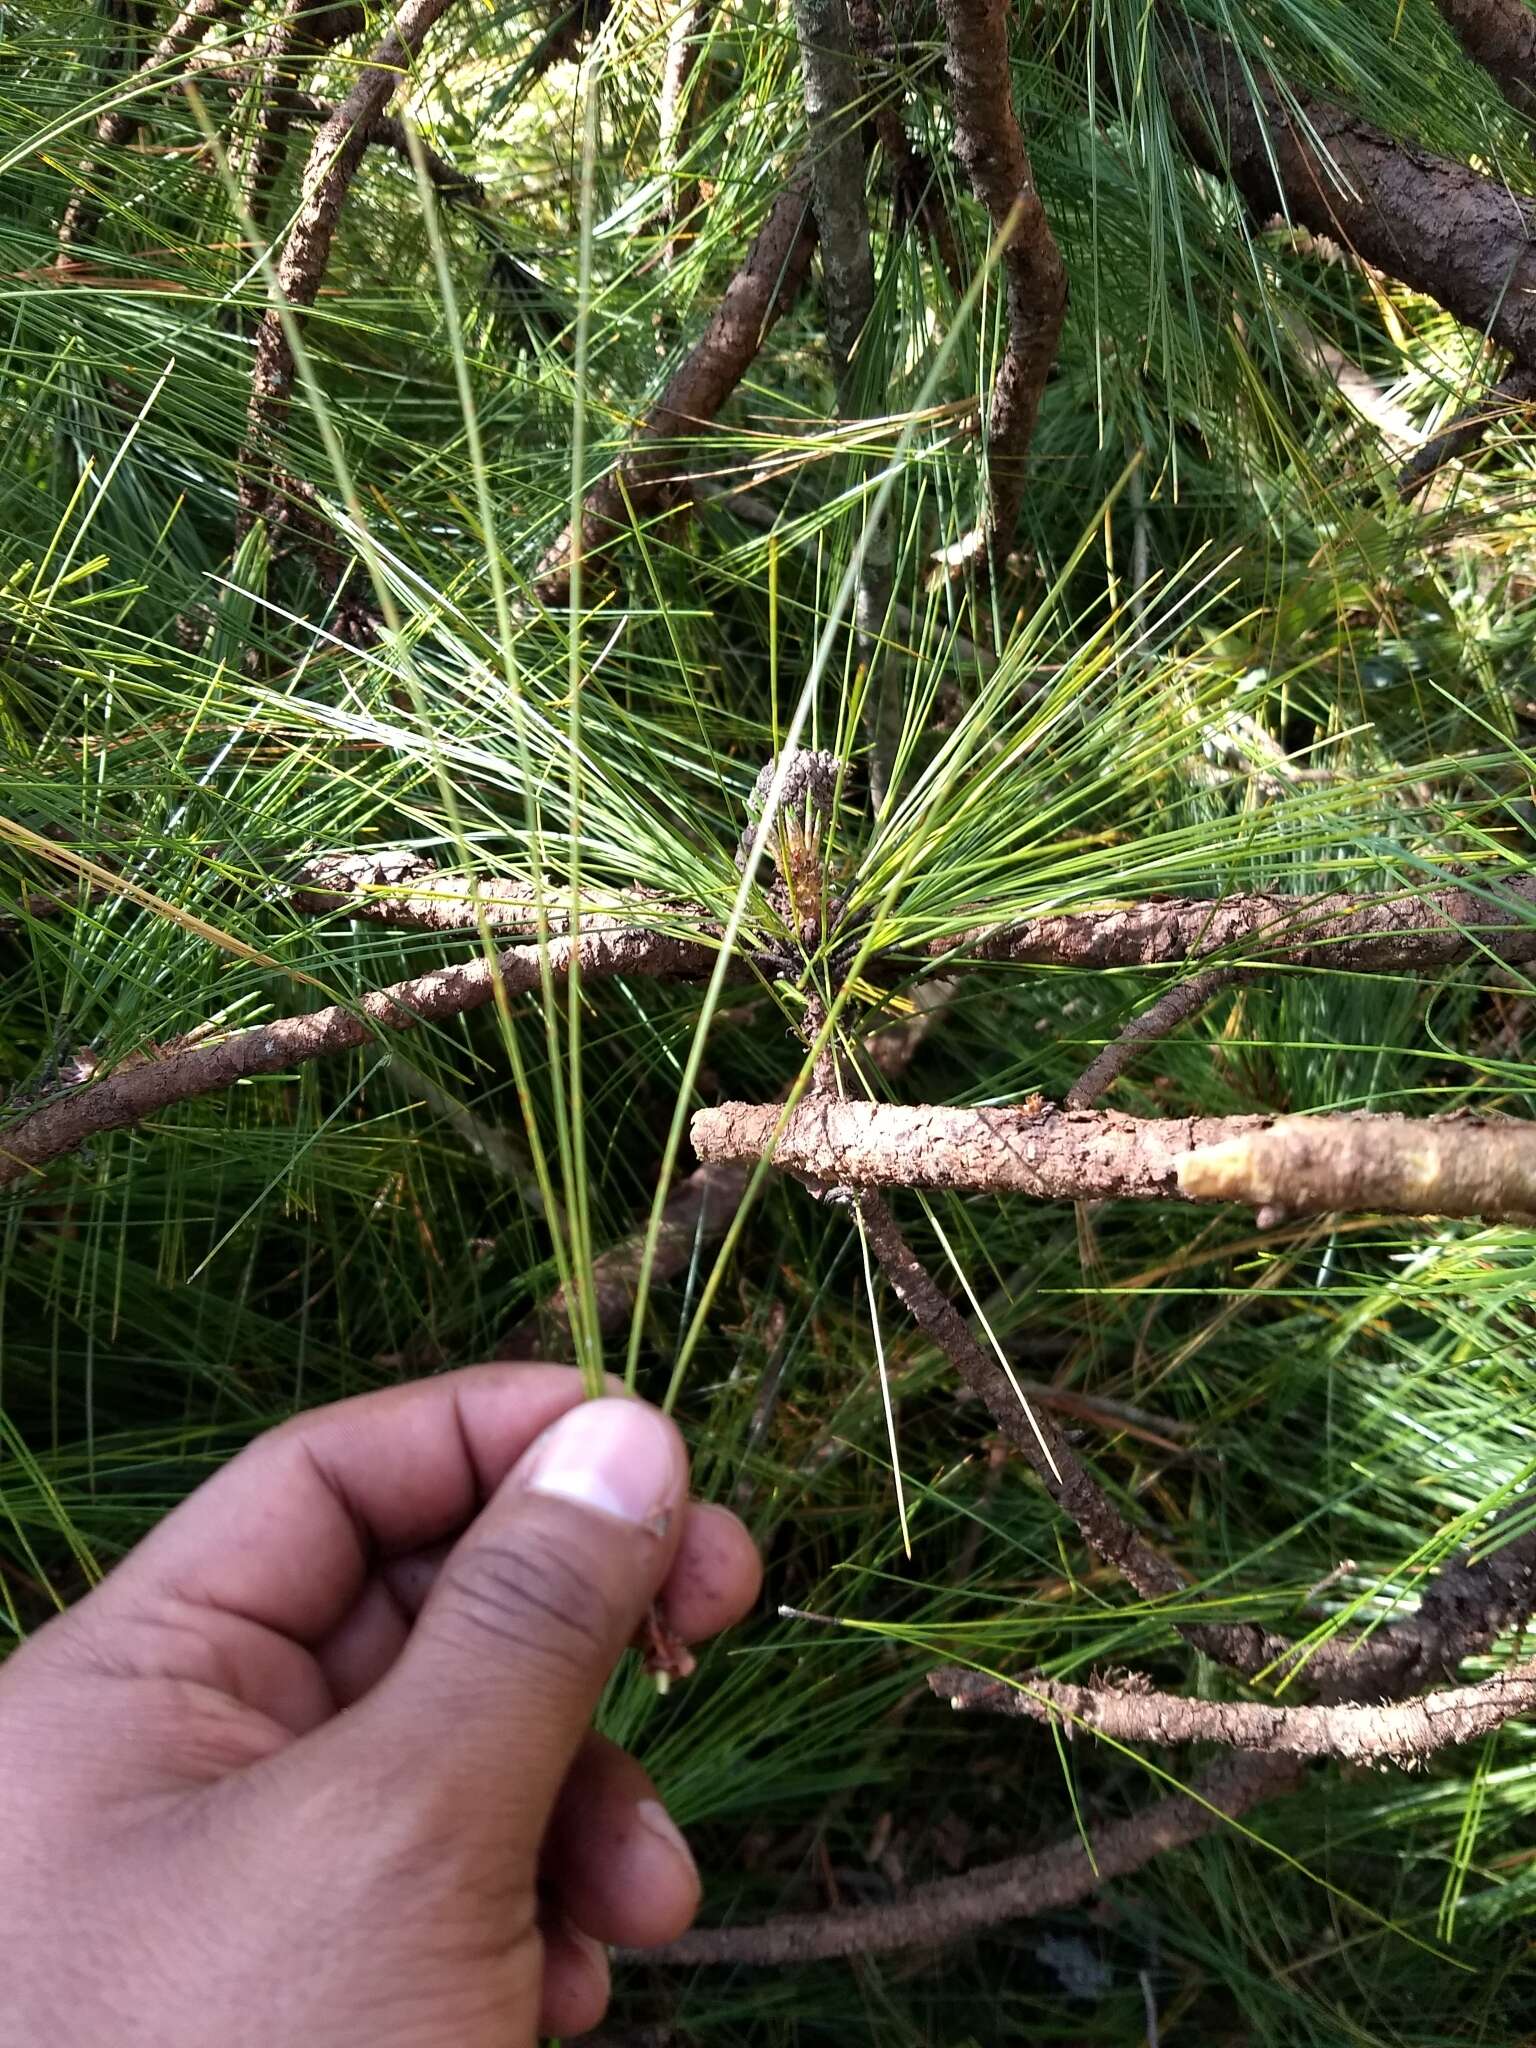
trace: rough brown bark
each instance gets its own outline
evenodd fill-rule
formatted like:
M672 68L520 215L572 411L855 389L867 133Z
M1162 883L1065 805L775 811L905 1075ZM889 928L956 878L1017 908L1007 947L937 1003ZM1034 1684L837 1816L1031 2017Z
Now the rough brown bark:
M1122 1685L1076 1685L1031 1674L1011 1684L957 1667L931 1672L929 1685L955 1708L1065 1724L1069 1733L1081 1728L1114 1740L1170 1746L1209 1741L1231 1749L1359 1763L1383 1758L1405 1763L1422 1762L1442 1750L1480 1738L1536 1706L1536 1659L1483 1681L1400 1702L1277 1706L1264 1702L1224 1702L1180 1697Z
M349 93L315 135L305 169L300 207L277 267L277 287L290 308L300 311L313 305L323 282L345 197L374 129L430 29L452 0L403 0L391 31L369 55ZM247 520L269 511L275 445L285 418L295 374L294 360L278 307L269 306L258 331L242 478L242 509Z
M541 978L539 947L508 948L491 964L476 958L364 995L354 1008L340 1005L246 1029L214 1043L200 1043L122 1068L42 1104L0 1130L0 1185L16 1180L106 1132L131 1126L164 1109L306 1061L366 1046L380 1031L401 1032L478 1009L494 999L498 983L510 994L538 988ZM714 949L697 942L631 930L583 934L579 940L555 939L548 946L550 970L558 980L569 975L573 955L578 955L582 980L621 976L658 978L705 975L714 964Z
M1198 1013L1221 991L1238 978L1236 969L1214 968L1198 974L1172 988L1130 1022L1094 1058L1068 1092L1064 1102L1070 1110L1094 1106L1122 1074L1141 1049L1170 1035L1181 1024Z
M1004 246L1001 262L1006 279L1007 339L995 376L987 418L989 499L985 533L995 562L1000 562L1013 544L1023 497L1028 452L1041 399L1055 357L1067 301L1067 275L1042 203L1014 107L1008 37L1009 11L1004 0L938 0L954 107L957 155Z
M1499 182L1392 138L1348 110L1322 99L1301 99L1307 132L1270 82L1260 78L1257 105L1231 47L1191 31L1190 42L1164 69L1171 107L1189 149L1206 168L1231 178L1253 211L1264 220L1278 214L1335 239L1369 263L1437 300L1452 316L1509 349L1522 364L1536 366L1536 209Z
M1379 1115L1138 1119L1107 1111L1015 1108L962 1109L806 1099L793 1111L773 1147L775 1164L821 1184L946 1189L1019 1194L1046 1201L1178 1199L1246 1203L1291 1215L1354 1209L1396 1214L1528 1218L1536 1209L1536 1123ZM691 1129L694 1149L705 1162L755 1159L768 1149L782 1113L773 1105L732 1103L696 1112Z
M1186 1600L1190 1593L1182 1573L1125 1520L1051 1421L1026 1411L997 1358L980 1345L909 1246L884 1201L868 1192L848 1191L858 1209L869 1244L899 1299L952 1363L965 1385L982 1401L1006 1442L1030 1464L1049 1496L1070 1517L1092 1549L1147 1600ZM1179 1622L1180 1633L1197 1648L1248 1676L1291 1657L1293 1645L1254 1624Z
M1431 974L1481 956L1515 964L1536 960L1536 876L1504 870L1476 889L1462 884L1427 895L1330 893L1314 896L1256 893L1221 898L1142 902L1124 908L1064 913L1002 927L983 928L932 944L935 956L1092 969L1166 965L1227 953L1341 970Z
M631 521L686 502L692 457L680 443L712 422L755 358L767 331L795 299L805 278L816 239L808 170L802 166L774 203L700 340L682 363L651 410L628 455L587 493L580 524L580 549L585 566L595 566L631 526ZM541 603L553 609L568 602L573 535L568 526L548 550L539 567L536 593Z
M1425 1588L1416 1613L1373 1632L1353 1646L1342 1669L1352 1696L1397 1696L1445 1676L1452 1676L1464 1658L1484 1653L1506 1632L1524 1627L1536 1611L1536 1490L1526 1489L1504 1511L1479 1541L1476 1560L1461 1555L1438 1570ZM1337 1642L1323 1646L1325 1657L1335 1656L1343 1646ZM1512 1528L1517 1532L1501 1543L1499 1538Z
M1197 1202L1241 1202L1255 1207L1261 1228L1297 1216L1344 1210L1536 1222L1536 1124L1455 1118L1416 1120L1362 1114L1348 1117L1288 1118L1270 1125L1259 1119L1224 1140L1205 1141L1178 1165L1180 1190Z
M235 20L241 11L243 0L188 0L136 75L141 79L183 58L209 29ZM60 225L58 242L65 253L91 238L100 219L99 203L84 188L103 173L103 166L91 159L82 167L80 187L71 194ZM142 124L142 99L135 99L127 105L109 110L98 120L94 141L100 151L126 148Z
M1077 1831L1050 1847L919 1886L894 1903L849 1910L787 1915L757 1926L696 1929L668 1947L642 1952L635 1958L677 1967L735 1964L773 1967L831 1958L931 1948L1012 1920L1063 1909L1167 1853L1199 1840L1265 1801L1299 1786L1304 1768L1292 1759L1247 1757L1227 1760L1194 1778L1189 1788L1128 1817L1112 1821L1090 1821L1087 1829L1092 1855Z
M1521 0L1436 0L1437 7L1457 36L1468 56L1490 75L1511 106L1529 123L1536 122L1536 18Z
M1490 389L1477 403L1461 411L1442 427L1404 464L1397 478L1398 495L1406 502L1419 494L1448 463L1464 459L1477 448L1497 421L1528 410L1536 400L1536 371L1517 370Z

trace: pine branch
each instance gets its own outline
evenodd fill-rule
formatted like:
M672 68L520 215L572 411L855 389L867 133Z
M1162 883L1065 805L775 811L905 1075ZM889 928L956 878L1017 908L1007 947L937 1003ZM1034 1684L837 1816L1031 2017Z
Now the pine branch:
M993 961L1090 969L1160 966L1229 953L1343 971L1430 974L1482 957L1513 964L1536 960L1536 876L1502 869L1479 889L1459 885L1424 895L1331 893L1314 896L1254 893L1219 898L1142 902L1122 908L1066 913L972 931L931 945L950 972L962 961Z
M802 165L774 203L701 338L676 371L645 421L628 455L586 495L580 526L580 551L588 569L600 565L635 520L688 503L690 493L684 444L689 436L711 423L753 362L768 331L796 297L806 275L815 241L808 168ZM539 567L536 593L542 605L553 609L568 603L573 535L568 527L547 551Z
M1179 1188L1193 1201L1238 1202L1255 1207L1261 1229L1298 1216L1349 1210L1413 1216L1428 1215L1536 1222L1536 1123L1453 1118L1413 1120L1391 1116L1358 1115L1337 1117L1293 1117L1271 1124L1257 1118L1225 1139L1205 1139L1178 1167Z
M865 1189L846 1191L846 1198L857 1208L871 1250L899 1299L951 1362L963 1383L981 1400L1007 1443L1029 1463L1052 1500L1071 1518L1090 1547L1146 1599L1182 1601L1189 1596L1184 1575L1127 1522L1052 1423L1028 1411L998 1359L982 1347L915 1255L883 1199ZM1176 1623L1187 1641L1232 1669L1250 1675L1293 1656L1292 1644L1251 1623Z
M167 1108L315 1059L367 1046L382 1032L401 1032L468 1013L493 1001L499 984L510 996L540 987L540 948L513 948L500 953L493 966L482 958L455 964L363 996L355 1006L337 1005L243 1030L216 1042L201 1042L123 1067L41 1104L0 1130L0 1185L22 1178L106 1132L129 1127ZM576 953L582 981L622 976L653 978L708 975L714 963L714 949L703 943L630 928L550 941L549 968L557 980L567 976Z
M1387 1758L1400 1763L1423 1763L1444 1749L1482 1738L1536 1705L1536 1659L1480 1682L1400 1702L1278 1706L1263 1702L1224 1702L1180 1697L1120 1684L1076 1685L1033 1674L1005 1683L963 1668L943 1668L929 1674L930 1687L958 1711L974 1710L1064 1725L1069 1735L1082 1728L1115 1741L1172 1746L1208 1741L1230 1749L1358 1763Z
M181 60L210 29L232 23L242 12L243 0L188 0L135 76L135 85ZM90 159L82 168L79 185L69 198L59 229L59 245L64 254L92 237L100 220L100 202L86 189L106 173L103 165ZM143 95L137 94L132 100L103 114L96 127L94 142L99 151L125 149L142 124Z
M266 39L257 68L256 114L255 131L241 180L244 209L259 228L265 222L267 202L282 167L289 133L302 96L297 83L299 73L341 42L362 31L366 20L364 8L347 0L332 0L317 7L312 0L292 0Z
M1068 1109L1089 1108L1104 1096L1143 1048L1164 1039L1239 978L1239 970L1214 967L1174 986L1122 1029L1089 1064L1064 1098Z
M1397 486L1400 499L1410 500L1424 490L1442 468L1475 452L1495 424L1518 413L1527 412L1536 401L1536 371L1516 370L1493 386L1477 403L1460 411L1411 456L1399 472ZM1536 24L1536 16L1527 16Z
M1191 30L1189 43L1164 66L1171 108L1191 153L1205 168L1232 180L1260 221L1278 214L1335 239L1365 261L1433 298L1459 321L1511 351L1521 364L1536 367L1536 208L1498 181L1481 176L1466 165L1397 141L1337 104L1302 96L1299 119L1274 84L1260 76L1256 104L1248 75L1229 45Z
M1527 1220L1536 1212L1536 1123L1363 1114L1272 1119L1265 1116L1133 1118L1114 1112L1055 1108L953 1108L805 1099L773 1138L782 1114L774 1105L730 1103L696 1112L692 1126L693 1148L704 1162L756 1159L772 1146L775 1165L824 1185L921 1188L1024 1195L1041 1201L1176 1200L1247 1203L1259 1209L1261 1224L1286 1216L1356 1210L1402 1215Z
M666 1947L638 1953L648 1962L675 1967L721 1965L778 1966L833 1958L930 1949L1005 1923L1061 1910L1172 1851L1208 1836L1264 1801L1300 1788L1304 1767L1290 1759L1246 1758L1226 1760L1193 1778L1189 1791L1174 1794L1127 1818L1090 1821L1085 1834L1077 1829L1053 1846L922 1885L890 1904L818 1913L788 1914L755 1926L696 1929Z
M723 1238L739 1208L751 1176L751 1168L740 1165L702 1165L676 1185L663 1210L650 1271L650 1286L661 1286L685 1272L699 1251ZM646 1232L641 1229L597 1257L592 1263L591 1286L598 1329L607 1335L623 1329L631 1318L644 1259ZM564 1288L557 1288L535 1311L508 1331L500 1341L496 1356L559 1361L572 1356L569 1306Z
M301 204L277 267L277 286L289 307L297 311L314 305L325 275L345 198L368 144L371 131L403 79L428 32L452 0L402 0L391 33L379 43L361 68L352 89L316 133L304 172ZM265 312L258 334L242 470L241 503L245 519L266 515L271 508L271 478L276 447L291 395L296 366L279 311L274 305Z
M1053 364L1067 305L1067 275L1040 197L1014 106L1006 0L938 0L954 106L956 153L1003 246L1001 263L1006 279L1007 337L987 411L988 509L984 532L994 565L999 567L1013 544L1023 499L1027 457L1042 394Z
M1434 0L1437 7L1459 39L1468 56L1489 74L1510 105L1528 123L1536 123L1536 18L1521 0Z
M665 182L663 262L669 265L676 260L680 239L680 224L692 217L699 200L697 181L681 176L681 165L688 153L693 123L694 73L708 34L716 0L685 0L669 22L658 106L660 168Z

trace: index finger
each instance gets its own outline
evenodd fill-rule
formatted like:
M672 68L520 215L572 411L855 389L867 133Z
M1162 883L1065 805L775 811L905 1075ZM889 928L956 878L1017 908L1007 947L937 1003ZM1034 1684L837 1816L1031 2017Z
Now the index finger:
M449 1539L465 1528L537 1436L584 1397L581 1376L572 1368L516 1363L469 1368L316 1409L258 1439L187 1499L128 1556L92 1598L103 1605L155 1595L229 1613L309 1645L321 1640L351 1608L376 1562Z

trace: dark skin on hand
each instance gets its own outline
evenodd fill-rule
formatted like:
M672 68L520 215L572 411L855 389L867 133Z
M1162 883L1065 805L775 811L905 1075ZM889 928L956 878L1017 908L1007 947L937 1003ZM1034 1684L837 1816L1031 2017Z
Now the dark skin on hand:
M689 1501L686 1451L671 1422L621 1393L585 1402L576 1372L540 1365L488 1365L319 1409L259 1439L173 1513L87 1599L40 1631L0 1669L0 1951L7 1957L0 2048L208 2048L509 2048L594 2027L608 2002L607 1943L639 1948L672 1940L692 1921L700 1894L693 1860L643 1768L589 1726L602 1688L629 1643L655 1629L695 1642L738 1620L757 1598L761 1567L745 1528L727 1511Z

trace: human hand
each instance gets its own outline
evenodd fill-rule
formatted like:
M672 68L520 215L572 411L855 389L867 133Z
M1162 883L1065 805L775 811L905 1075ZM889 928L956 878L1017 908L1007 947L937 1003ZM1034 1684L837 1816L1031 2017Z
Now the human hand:
M641 1766L588 1727L605 1680L657 1596L675 1633L694 1641L741 1617L756 1597L761 1569L747 1533L728 1511L687 1503L687 1454L670 1421L630 1398L585 1402L574 1371L517 1365L476 1368L316 1410L258 1440L176 1510L88 1598L38 1632L0 1671L0 1928L2 2048L511 2048L596 2025L608 2001L606 1942L640 1947L674 1938L693 1918L699 1891L691 1858Z

